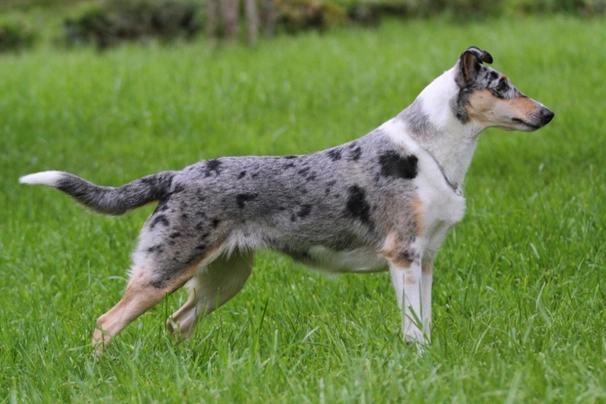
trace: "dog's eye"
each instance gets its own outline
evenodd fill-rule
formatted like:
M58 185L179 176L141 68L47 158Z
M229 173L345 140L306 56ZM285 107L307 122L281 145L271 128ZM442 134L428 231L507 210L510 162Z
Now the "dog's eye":
M501 78L498 83L497 87L497 91L501 92L505 92L508 90L509 86L507 79L503 78Z

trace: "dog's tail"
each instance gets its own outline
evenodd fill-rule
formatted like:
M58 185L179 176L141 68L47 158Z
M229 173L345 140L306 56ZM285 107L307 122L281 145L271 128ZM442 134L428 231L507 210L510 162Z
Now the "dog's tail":
M141 178L117 188L111 187L98 186L70 173L58 171L46 171L24 176L19 179L19 183L50 186L58 189L69 195L86 207L97 212L110 215L120 215L151 202L156 201L171 192L175 172L169 171L159 173Z

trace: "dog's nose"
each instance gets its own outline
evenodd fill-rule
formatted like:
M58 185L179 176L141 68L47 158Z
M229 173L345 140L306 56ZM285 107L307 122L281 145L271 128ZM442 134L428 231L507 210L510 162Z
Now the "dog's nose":
M545 125L547 124L553 119L554 115L554 113L549 109L544 107L541 109L541 113L543 124Z

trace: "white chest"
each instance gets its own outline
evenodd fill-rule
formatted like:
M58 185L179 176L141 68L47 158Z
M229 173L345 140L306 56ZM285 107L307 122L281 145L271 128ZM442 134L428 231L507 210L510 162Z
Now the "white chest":
M445 181L441 172L437 176L435 170L427 172L422 172L416 180L419 197L422 201L424 230L425 249L424 259L433 259L447 235L449 229L455 224L459 222L463 219L465 211L465 200L463 196L456 193Z

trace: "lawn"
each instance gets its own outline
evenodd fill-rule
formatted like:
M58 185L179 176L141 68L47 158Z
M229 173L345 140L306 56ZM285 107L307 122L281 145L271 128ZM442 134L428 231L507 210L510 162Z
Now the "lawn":
M63 51L44 46L29 53L0 56L0 269L0 402L254 402L259 403L412 402L606 402L606 198L605 21L552 17L489 21L463 26L440 21L388 22L376 30L343 29L322 35L310 34L264 42L255 49L233 46L209 50L205 43L121 47L102 54L86 49ZM164 319L184 302L185 293L177 292L133 323L113 341L102 360L93 359L89 343L96 318L118 301L125 287L129 257L141 225L154 207L146 207L118 219L89 213L55 190L18 185L20 175L50 169L70 171L102 185L119 185L153 172L180 168L198 160L227 155L301 154L330 147L363 135L405 108L426 84L454 64L462 50L473 43L492 53L495 68L507 74L522 91L549 106L557 115L551 124L534 134L488 130L483 134L466 180L467 215L445 242L435 266L433 342L422 357L403 342L394 294L388 274L352 275L330 278L305 270L280 254L259 253L253 276L240 294L201 322L189 343L177 344L164 329Z

